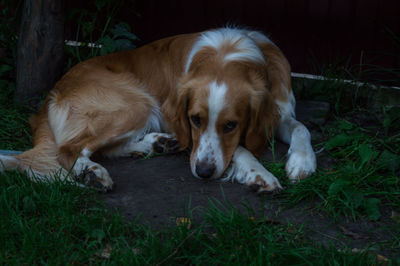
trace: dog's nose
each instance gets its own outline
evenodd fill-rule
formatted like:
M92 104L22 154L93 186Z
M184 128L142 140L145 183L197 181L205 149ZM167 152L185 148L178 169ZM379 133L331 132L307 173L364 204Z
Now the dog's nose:
M214 164L198 163L196 165L196 173L199 177L204 178L210 178L213 174L215 170L215 166Z

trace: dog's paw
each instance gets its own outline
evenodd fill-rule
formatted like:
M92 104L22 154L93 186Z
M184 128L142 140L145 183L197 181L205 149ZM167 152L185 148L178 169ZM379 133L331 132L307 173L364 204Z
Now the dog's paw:
M77 178L77 181L84 184L85 185L90 186L105 192L111 190L113 186L113 182L106 169L100 165L96 163L93 163L93 165L88 166L82 171L80 173Z
M302 179L306 178L315 172L316 168L316 157L314 151L311 149L309 150L292 152L289 156L285 169L288 177L292 182L296 182Z
M180 149L179 143L173 134L152 132L145 135L140 141L130 142L128 146L124 148L125 152L129 156L136 158L144 158L150 155L158 154L173 153L178 152Z
M255 158L253 154L246 149L241 146L239 146L236 150L231 163L225 172L222 178L225 181L230 180L234 180L240 183L245 184L251 188L259 193L264 192L277 192L283 189L278 179L271 173Z
M250 188L258 193L270 192L274 193L278 193L283 189L280 183L276 177L265 169L252 169L250 170L255 170L248 173L248 179L247 183Z
M169 134L161 133L158 134L154 136L154 140L155 140L152 145L153 153L173 153L178 152L180 147L179 143L175 137Z

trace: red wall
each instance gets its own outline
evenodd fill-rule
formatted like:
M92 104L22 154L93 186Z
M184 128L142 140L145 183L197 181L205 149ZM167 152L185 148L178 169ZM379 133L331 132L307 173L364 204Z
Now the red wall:
M360 60L364 63L378 64L387 67L395 67L400 68L400 40L396 44L386 31L385 27L396 33L400 39L400 0L267 0L263 1L249 0L199 0L195 1L185 0L143 0L126 3L126 8L121 9L118 16L122 20L128 22L132 25L133 31L145 43L170 35L198 31L228 24L245 25L262 31L268 34L273 41L278 44L287 56L295 72L318 73L322 65L335 64L345 64L346 60L350 60L351 65L359 64ZM140 17L133 15L133 11L139 13Z

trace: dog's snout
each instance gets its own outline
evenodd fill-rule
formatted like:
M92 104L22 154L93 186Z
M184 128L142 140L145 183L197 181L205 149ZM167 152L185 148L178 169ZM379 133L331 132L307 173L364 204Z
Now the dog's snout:
M196 164L196 173L199 177L204 178L210 178L214 173L216 168L214 164L209 164L201 162Z

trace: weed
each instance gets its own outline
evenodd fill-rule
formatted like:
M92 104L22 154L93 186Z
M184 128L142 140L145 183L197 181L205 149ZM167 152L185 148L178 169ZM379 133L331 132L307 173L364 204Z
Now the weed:
M75 41L79 42L81 46L67 46L66 49L68 56L67 69L80 62L99 55L103 55L117 51L126 50L135 48L134 42L138 40L138 37L132 33L129 25L122 22L116 23L114 18L117 12L121 7L123 0L116 1L104 0L95 0L93 10L81 9L76 9L72 10L68 17L76 21L77 27Z
M400 209L400 181L399 177L400 161L400 140L399 135L387 136L382 129L373 127L368 129L344 119L338 119L332 126L325 129L329 139L323 144L326 151L337 160L337 166L329 171L320 169L310 178L306 179L295 185L289 184L284 175L283 164L274 164L266 166L288 187L284 192L284 198L291 204L296 204L302 200L318 200L317 207L336 219L343 215L348 216L355 220L361 217L367 217L372 220L378 220L381 215L380 210L381 206L388 206L395 209Z

